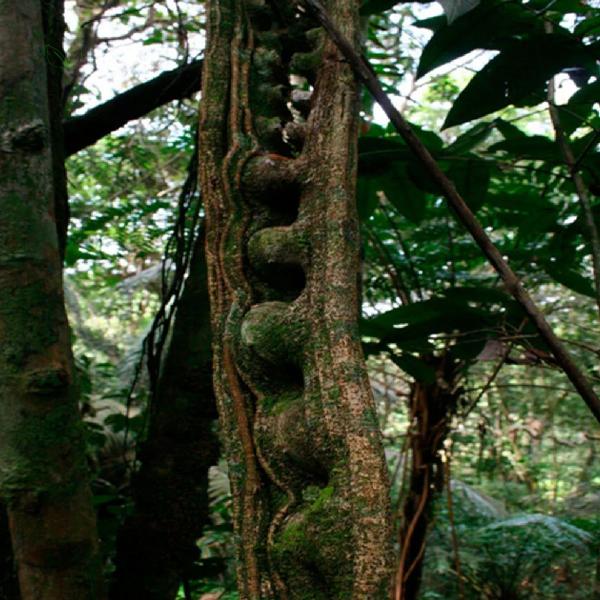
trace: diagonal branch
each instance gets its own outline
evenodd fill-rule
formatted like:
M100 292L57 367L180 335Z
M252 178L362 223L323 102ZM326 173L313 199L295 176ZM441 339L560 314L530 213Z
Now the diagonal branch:
M551 350L557 362L569 378L596 418L600 423L600 400L589 382L560 341L529 294L524 288L518 277L504 259L451 181L443 172L427 149L417 137L408 123L393 105L390 99L381 86L373 69L365 57L358 54L333 23L319 0L302 0L303 5L312 13L327 32L354 71L357 77L362 80L373 97L377 101L399 133L427 171L433 182L437 184L458 218L469 232L483 253L502 279L507 290L512 294L536 327L541 337Z
M131 120L139 118L153 110L171 101L189 97L200 89L201 79L202 60L195 60L179 68L166 72L123 93L77 117L73 117L64 121L65 153L67 157L93 144L104 136L119 128Z

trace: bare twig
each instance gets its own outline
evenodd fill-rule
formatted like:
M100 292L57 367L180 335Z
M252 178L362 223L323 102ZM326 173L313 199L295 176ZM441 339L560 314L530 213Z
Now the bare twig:
M382 88L375 73L366 59L359 54L333 23L322 4L317 0L302 0L302 4L311 12L327 32L355 73L363 82L409 147L421 162L434 183L438 186L459 219L467 229L490 263L503 279L506 288L514 297L534 324L556 359L596 418L600 423L600 400L589 382L560 341L529 294L524 288L519 279L504 259L453 184L438 166L435 160L413 131L411 127L394 106Z

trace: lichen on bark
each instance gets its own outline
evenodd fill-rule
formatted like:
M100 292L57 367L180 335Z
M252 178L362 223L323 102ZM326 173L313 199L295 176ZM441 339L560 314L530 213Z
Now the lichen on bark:
M200 131L200 174L207 210L207 253L213 329L214 383L234 496L234 524L238 539L238 580L241 598L329 598L346 599L385 598L388 589L390 528L387 474L357 327L359 307L359 238L355 199L356 143L358 124L358 85L333 45L289 2L253 0L214 0L208 4L209 35L204 68ZM290 75L298 75L298 64L315 89L306 121L286 110L291 98ZM358 44L358 1L329 2L331 15L347 37ZM289 123L303 132L293 145L285 142ZM278 92L265 97L266 86Z

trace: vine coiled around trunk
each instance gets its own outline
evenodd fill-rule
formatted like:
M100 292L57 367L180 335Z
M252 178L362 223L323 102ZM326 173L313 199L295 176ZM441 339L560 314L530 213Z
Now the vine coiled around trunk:
M371 392L363 360L357 326L359 303L359 233L354 200L358 117L358 87L348 66L341 60L334 46L289 2L228 0L209 2L209 37L206 55L200 129L200 173L207 209L207 256L213 328L214 381L234 500L234 525L238 540L238 575L241 598L384 598L387 587L390 527L387 475ZM358 2L346 0L331 5L336 19L349 37L358 40ZM313 92L307 119L292 106L292 81ZM303 133L289 145L286 138L290 123Z

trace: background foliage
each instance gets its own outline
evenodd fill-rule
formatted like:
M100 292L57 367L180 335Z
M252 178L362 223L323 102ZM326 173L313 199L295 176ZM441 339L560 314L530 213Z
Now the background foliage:
M398 516L406 489L407 439L412 427L407 401L413 382L440 383L430 357L450 356L459 366L453 382L459 399L442 455L449 481L436 500L421 598L589 598L598 593L600 466L597 456L598 427L515 304L409 152L365 94L359 154L358 200L364 241L364 313L361 326L386 443ZM366 52L387 89L535 298L591 379L599 380L598 291L594 286L593 234L572 175L578 172L586 188L594 227L600 223L600 76L600 3L575 0L485 0L450 23L435 3L368 0L362 4ZM94 488L106 560L113 560L115 532L130 508L130 473L135 464L135 443L144 436L148 384L140 360L143 341L161 301L161 262L166 242L175 225L178 197L193 152L196 97L162 107L73 156L68 163L72 219L66 261L66 290L82 384L91 460L96 469ZM139 0L99 2L67 2L70 27L68 55L69 110L84 113L91 105L174 66L198 58L204 41L202 3L172 0L142 4ZM212 468L212 525L199 542L202 556L191 588L209 598L235 598L228 489L222 463ZM552 78L562 133L577 161L569 168L547 106Z

